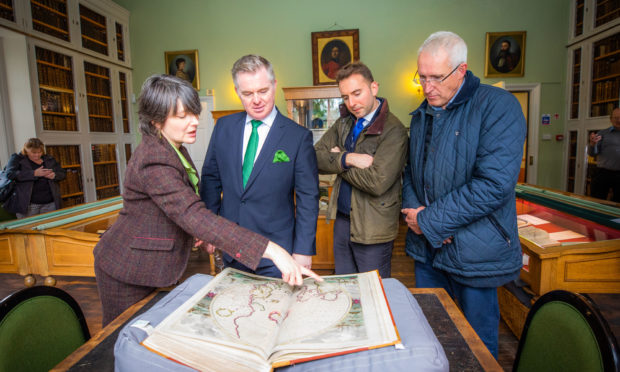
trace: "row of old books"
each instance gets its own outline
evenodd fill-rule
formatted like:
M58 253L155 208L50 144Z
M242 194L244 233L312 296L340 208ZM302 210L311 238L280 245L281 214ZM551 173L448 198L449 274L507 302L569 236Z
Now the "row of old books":
M107 188L105 189L97 190L97 198L98 200L116 196L120 195L120 189L117 185L116 187Z
M40 85L45 85L65 89L73 90L73 82L72 71L58 68L40 63L38 63L38 79Z
M601 40L594 44L594 48L595 58L609 54L614 52L620 49L620 35L616 34Z
M112 161L116 161L116 146L113 144L100 144L98 145L92 145L91 149L93 158L93 162Z
M615 80L610 80L598 82L594 83L594 88L592 93L592 99L593 103L600 101L604 101L612 99L618 100L618 94L620 86L620 79L613 79Z
M81 168L70 168L66 170L66 179L60 182L59 181L60 191L61 195L69 195L81 192L83 192Z
M103 96L110 97L110 83L108 79L93 76L89 75L86 75L86 87L87 93L100 95Z
M53 32L55 36L69 42L69 33L67 11L65 2L53 1L37 0L37 2L31 2L31 6L33 23L33 28L38 31L46 33ZM50 11L49 9L53 9L55 11Z
M67 116L47 115L43 113L42 121L43 121L43 130L66 131L76 131L78 130L76 118L75 116Z
M62 198L62 207L64 208L76 205L83 204L85 200L83 195L78 195L69 197L65 198Z
M72 67L72 57L56 52L39 47L36 47L35 51L36 53L37 60L45 61L46 62L63 67L70 68Z
M611 75L614 75L620 73L620 57L615 58L611 58L599 60L594 62L593 69L593 75L594 79L601 78Z
M70 93L49 91L41 87L40 94L41 108L43 112L70 113L74 113L74 95Z
M87 100L88 110L89 115L93 115L112 116L112 104L111 99L91 96L89 96Z
M60 165L64 167L77 165L81 163L80 156L80 152L79 145L55 145L51 146L46 146L46 150L48 154L54 157Z
M100 187L110 185L118 185L118 178L117 163L112 163L110 164L103 164L94 166L95 176L95 183L96 187Z
M91 132L104 132L109 133L114 132L114 126L112 118L103 118L89 117L89 127Z

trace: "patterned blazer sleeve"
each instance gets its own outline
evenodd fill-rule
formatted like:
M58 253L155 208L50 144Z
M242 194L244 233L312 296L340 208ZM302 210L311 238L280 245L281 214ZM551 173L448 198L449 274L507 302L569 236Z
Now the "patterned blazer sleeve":
M243 264L251 268L256 268L269 240L234 223L214 214L206 209L204 204L189 184L186 172L177 156L171 149L163 151L159 148L150 152L144 159L136 173L138 175L137 180L153 202L165 213L168 218L187 233L199 239L212 244L235 258Z

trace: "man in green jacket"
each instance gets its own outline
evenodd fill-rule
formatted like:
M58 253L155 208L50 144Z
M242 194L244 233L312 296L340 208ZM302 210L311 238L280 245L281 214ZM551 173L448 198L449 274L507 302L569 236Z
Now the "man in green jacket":
M360 62L353 62L339 69L336 79L342 98L351 114L338 119L315 145L320 174L337 174L328 207L327 220L334 220L334 253L336 274L344 274L369 271L377 269L382 277L389 277L391 273L391 258L394 240L398 233L401 198L401 176L406 158L408 140L407 131L397 117L390 113L387 100L377 96L379 86L368 67Z

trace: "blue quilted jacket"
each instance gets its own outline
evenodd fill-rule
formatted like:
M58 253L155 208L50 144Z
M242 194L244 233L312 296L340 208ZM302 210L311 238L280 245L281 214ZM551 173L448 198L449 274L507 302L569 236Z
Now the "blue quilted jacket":
M457 282L478 287L492 287L501 285L517 276L522 265L521 249L517 231L516 216L515 187L519 173L526 130L526 123L519 103L511 93L488 85L480 84L480 80L468 70L463 86L452 103L444 110L434 111L425 100L413 113L410 128L410 154L403 181L403 208L427 207L418 214L418 223L424 235L418 235L408 230L405 251L416 260L432 264L434 268L449 272ZM431 116L433 121L432 136L428 150L425 170L423 164L425 131ZM443 245L442 241L451 236L453 242Z

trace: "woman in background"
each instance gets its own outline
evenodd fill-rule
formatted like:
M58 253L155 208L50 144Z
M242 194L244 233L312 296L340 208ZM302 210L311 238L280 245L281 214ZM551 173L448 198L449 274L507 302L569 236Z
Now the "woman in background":
M12 155L6 167L7 177L16 181L14 194L4 203L4 208L10 212L15 213L18 218L22 218L56 210L61 207L60 188L58 182L66 178L66 172L51 155L45 155L43 142L37 138L30 138L24 145L21 153L16 153Z
M255 269L262 257L271 259L281 271L283 280L292 285L301 285L303 274L322 280L316 274L296 263L286 250L266 238L212 213L205 206L198 195L199 182L196 170L186 149L182 145L195 143L201 106L197 92L188 82L170 75L155 75L145 80L139 100L139 125L143 140L132 156L125 174L123 196L123 207L116 222L101 238L94 250L96 279L103 308L103 326L107 324L129 307L159 287L174 285L180 278L185 270L195 238L206 245L214 246L234 257L244 265Z

